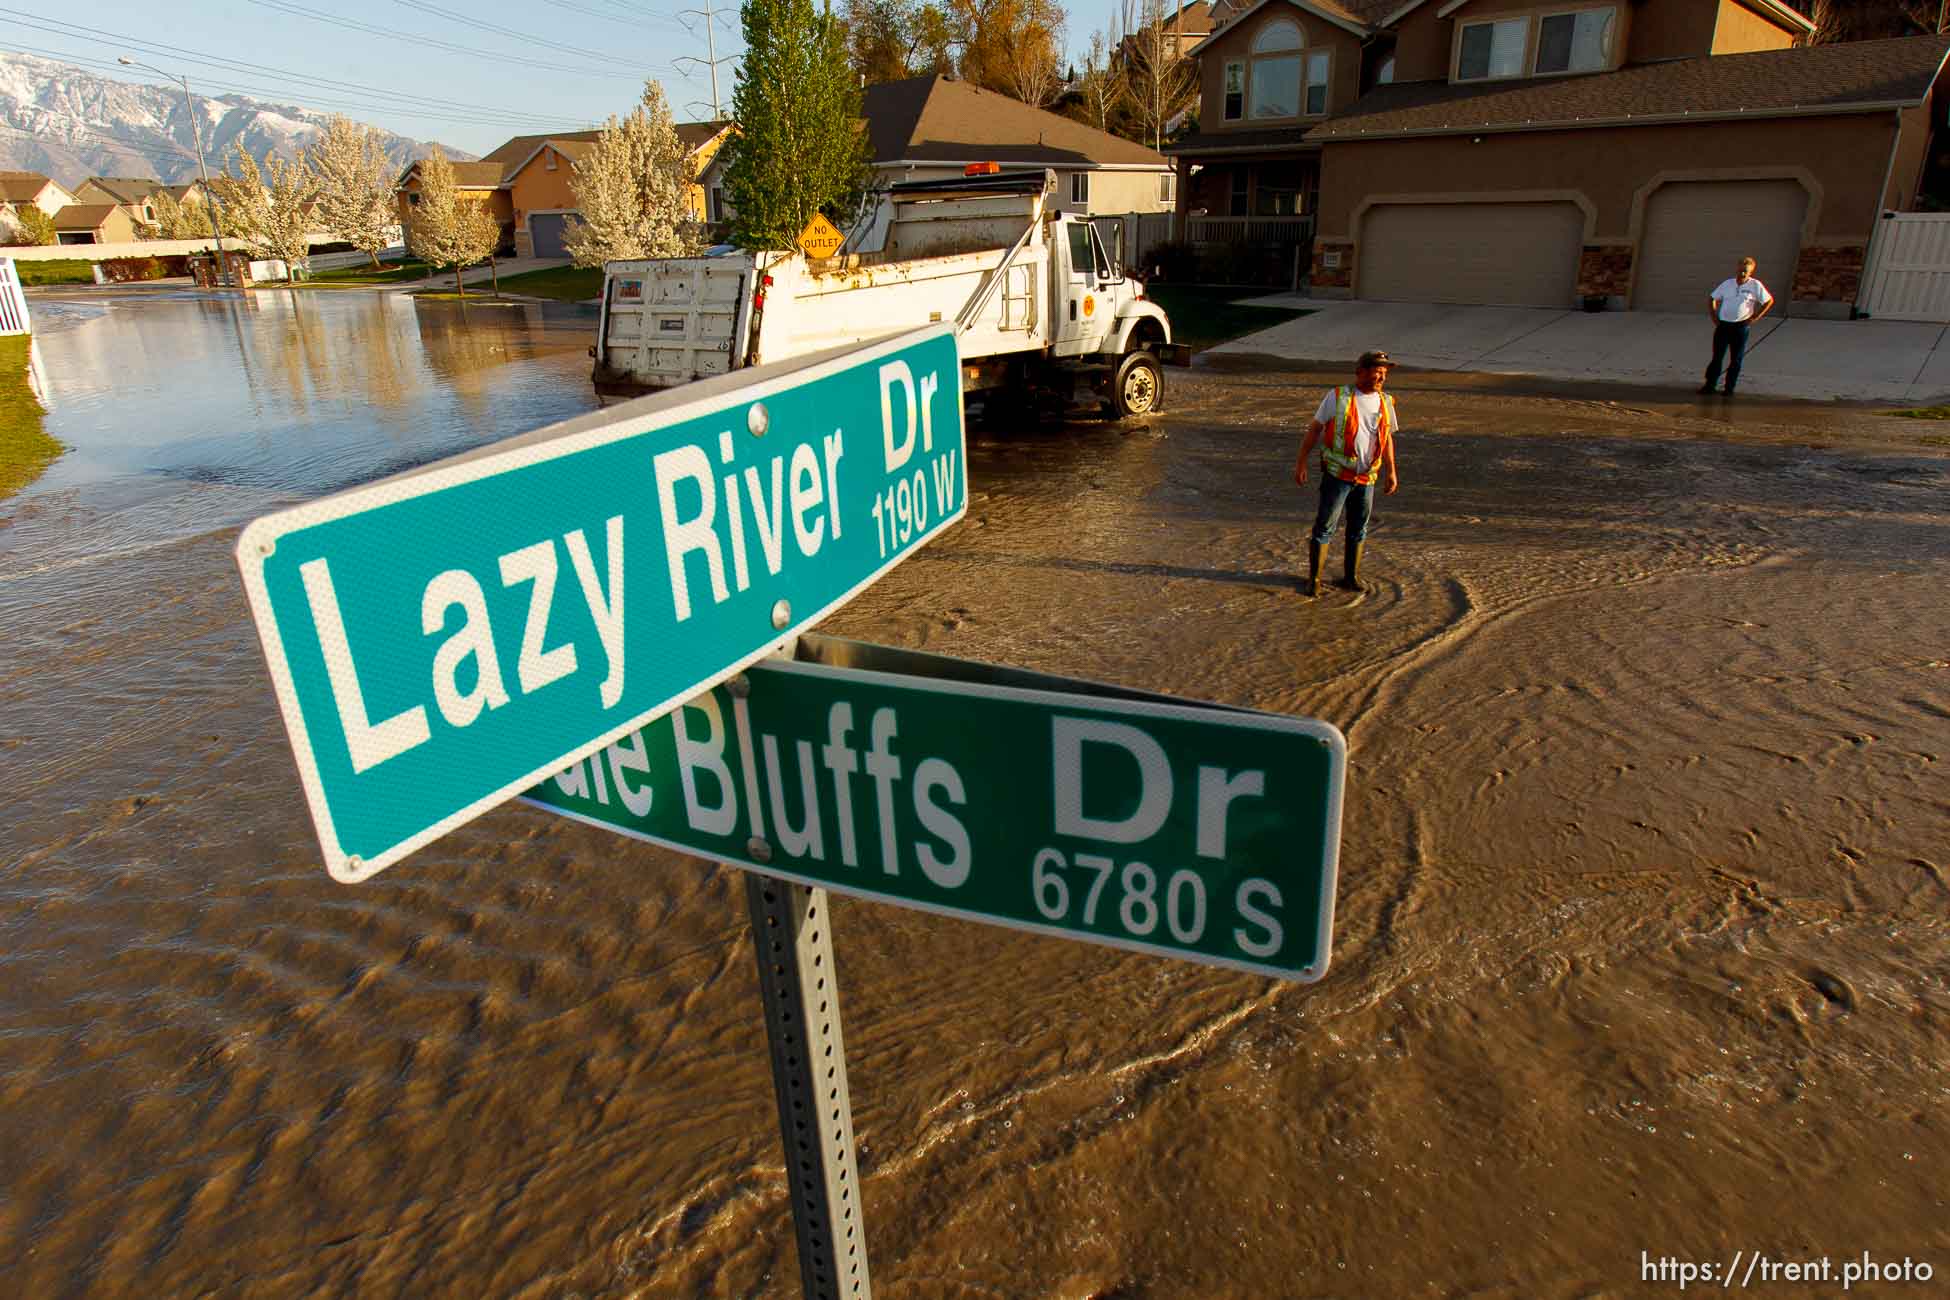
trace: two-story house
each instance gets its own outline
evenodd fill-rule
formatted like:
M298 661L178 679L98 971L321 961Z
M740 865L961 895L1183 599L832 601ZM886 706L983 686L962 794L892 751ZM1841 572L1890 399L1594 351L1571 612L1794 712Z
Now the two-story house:
M1642 309L1694 311L1740 255L1752 255L1789 312L1847 316L1857 297L1867 248L1881 212L1913 206L1922 179L1950 37L1807 46L1812 24L1778 0L1399 0L1357 7L1320 0L1262 0L1220 28L1201 48L1206 97L1197 135L1177 149L1182 166L1203 165L1184 190L1187 210L1277 212L1288 187L1301 192L1294 210L1313 219L1312 287L1316 295L1565 307L1585 299ZM1253 86L1263 60L1301 56L1296 96L1292 64L1275 64L1270 88ZM1324 55L1318 93L1310 61Z

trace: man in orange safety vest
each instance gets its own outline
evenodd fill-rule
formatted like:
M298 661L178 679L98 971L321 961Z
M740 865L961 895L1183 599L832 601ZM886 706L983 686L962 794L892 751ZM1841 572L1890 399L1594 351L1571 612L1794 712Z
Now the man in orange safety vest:
M1343 579L1336 585L1360 593L1359 565L1371 515L1373 485L1379 472L1385 493L1394 494L1398 487L1394 443L1397 420L1393 397L1383 392L1391 362L1387 352L1373 350L1363 353L1356 363L1355 385L1334 388L1324 397L1306 431L1294 472L1294 482L1304 487L1308 481L1308 458L1317 442L1321 447L1322 485L1309 553L1309 575L1302 590L1308 597L1318 596L1326 549L1344 509L1348 525Z

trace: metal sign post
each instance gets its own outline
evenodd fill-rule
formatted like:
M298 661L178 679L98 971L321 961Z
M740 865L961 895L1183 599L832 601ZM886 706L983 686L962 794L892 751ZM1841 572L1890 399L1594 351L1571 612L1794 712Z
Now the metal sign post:
M747 872L746 891L758 967L804 1296L809 1300L870 1300L872 1293L852 1136L852 1122L826 891Z

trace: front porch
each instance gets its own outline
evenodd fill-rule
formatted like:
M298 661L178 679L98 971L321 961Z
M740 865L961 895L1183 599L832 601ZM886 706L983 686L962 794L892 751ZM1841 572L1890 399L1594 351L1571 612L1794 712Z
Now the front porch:
M1196 251L1201 276L1300 291L1310 274L1320 175L1320 150L1289 145L1241 150L1194 138L1172 149L1179 170L1178 204L1173 223L1173 238Z

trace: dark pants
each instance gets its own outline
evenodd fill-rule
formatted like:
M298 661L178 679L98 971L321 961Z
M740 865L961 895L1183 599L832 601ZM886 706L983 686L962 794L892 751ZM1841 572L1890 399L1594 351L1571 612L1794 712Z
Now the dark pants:
M1319 504L1311 539L1315 544L1326 545L1333 535L1344 508L1347 519L1349 541L1355 543L1363 541L1367 533L1371 514L1373 484L1356 484L1323 471Z
M1716 386L1720 376L1724 359L1726 363L1726 391L1733 391L1739 379L1750 332L1750 323L1716 320L1711 363L1705 373L1705 387Z

